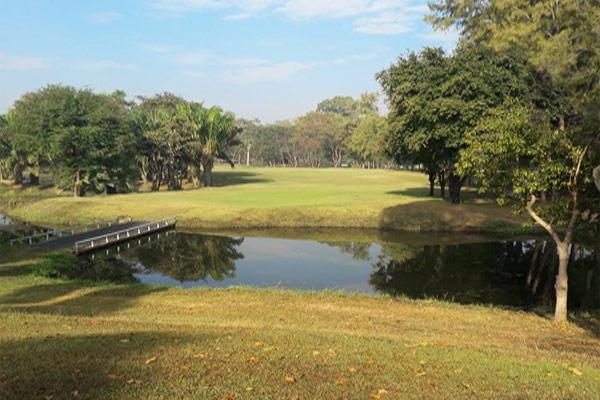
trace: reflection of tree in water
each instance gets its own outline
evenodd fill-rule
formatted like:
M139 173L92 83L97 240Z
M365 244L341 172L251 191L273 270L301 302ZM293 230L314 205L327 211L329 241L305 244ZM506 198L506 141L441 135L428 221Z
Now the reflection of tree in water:
M235 276L235 262L244 257L238 250L244 238L235 238L178 233L177 234L163 237L144 246L134 249L135 258L150 272L156 272L181 282L203 280L210 278L216 281L221 281Z
M389 247L373 266L370 282L376 290L395 296L405 295L414 298L424 298L429 297L450 299L462 303L486 303L517 306L549 305L552 301L554 278L557 260L553 259L551 255L556 253L549 245L530 242L509 241L501 243L484 243L465 245L424 246L411 257L406 258L405 245L401 245L404 257L397 258L390 254ZM600 263L592 260L598 258L598 254L587 250L583 252L579 248L572 255L575 261L572 276L571 300L574 308L598 304L598 282L600 282Z
M329 246L334 247L342 253L346 254L350 254L354 260L361 261L367 261L370 259L370 255L369 251L371 247L371 243L359 242L321 242Z
M80 257L78 263L74 265L70 270L65 272L68 279L74 279L89 280L99 282L108 282L124 284L137 283L138 281L134 274L139 272L135 266L125 261L118 256L114 257L94 257L94 259L87 257Z

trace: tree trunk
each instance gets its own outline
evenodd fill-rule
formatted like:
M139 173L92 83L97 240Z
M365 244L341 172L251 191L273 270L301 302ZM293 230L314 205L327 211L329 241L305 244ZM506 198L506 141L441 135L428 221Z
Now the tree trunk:
M434 170L433 172L429 172L429 181L430 185L429 192L429 196L432 197L434 196L435 184L436 177L436 173Z
M209 187L212 186L212 163L210 162L204 162L203 165L203 183L205 187Z
M32 172L30 172L29 177L29 184L32 185L39 185L39 176L36 174Z
M450 195L451 203L454 204L460 204L460 194L462 186L463 181L460 176L455 175L453 172L450 176Z
M14 183L17 185L22 185L24 180L23 175L23 170L22 166L18 163L17 163L14 168L13 174L14 176Z
M439 182L440 186L440 197L443 199L445 199L446 195L446 180L445 173L442 171L440 171L438 175Z
M555 288L556 293L555 318L555 322L567 322L568 273L569 257L569 252L573 239L575 228L580 216L578 197L578 192L574 191L571 193L573 201L570 220L566 229L564 238L562 241L552 225L544 220L534 211L533 207L536 203L537 197L531 193L531 199L526 208L531 217L550 234L556 245L557 254L559 259L558 273L556 277Z
M567 322L567 309L568 287L568 270L567 272L569 261L569 244L561 243L557 248L559 260L558 272L555 285L556 294L555 321L562 322Z
M81 171L78 169L76 172L74 179L73 192L74 197L80 197L81 195Z
M248 144L247 148L246 157L246 166L249 167L250 165L250 156L251 144Z

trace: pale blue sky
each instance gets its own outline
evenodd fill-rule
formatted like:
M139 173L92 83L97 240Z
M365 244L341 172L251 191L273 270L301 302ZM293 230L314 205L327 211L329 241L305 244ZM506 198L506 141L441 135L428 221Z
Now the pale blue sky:
M219 105L245 118L258 118L266 122L295 117L314 108L320 100L337 95L358 96L361 92L379 90L374 75L394 61L401 54L427 46L441 46L451 50L457 35L435 32L422 20L427 11L426 0L57 0L2 0L0 18L0 112L5 112L20 95L51 83L62 83L102 91L125 90L130 97L167 91L210 105Z

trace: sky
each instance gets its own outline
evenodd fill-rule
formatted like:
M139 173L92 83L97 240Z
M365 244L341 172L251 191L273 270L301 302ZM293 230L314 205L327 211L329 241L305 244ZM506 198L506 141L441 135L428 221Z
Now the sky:
M435 32L422 18L428 13L427 0L62 0L1 0L0 27L0 113L6 112L22 94L55 83L91 88L102 93L122 89L132 98L167 91L210 106L217 105L241 117L270 122L294 118L313 109L323 99L339 95L358 97L363 92L380 90L374 75L391 64L400 56L427 46L439 46L451 51L457 40L456 32Z

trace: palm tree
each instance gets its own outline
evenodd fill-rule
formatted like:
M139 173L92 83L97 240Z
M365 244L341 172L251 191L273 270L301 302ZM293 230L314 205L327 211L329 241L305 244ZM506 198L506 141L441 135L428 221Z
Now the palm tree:
M227 153L230 148L240 143L238 139L238 134L242 131L236 124L236 120L234 114L228 112L224 112L220 107L205 108L200 115L198 107L193 107L194 110L193 115L198 128L200 162L202 166L203 174L203 184L208 187L212 185L212 171L215 159L221 159L227 161L233 168L234 164L232 159Z

